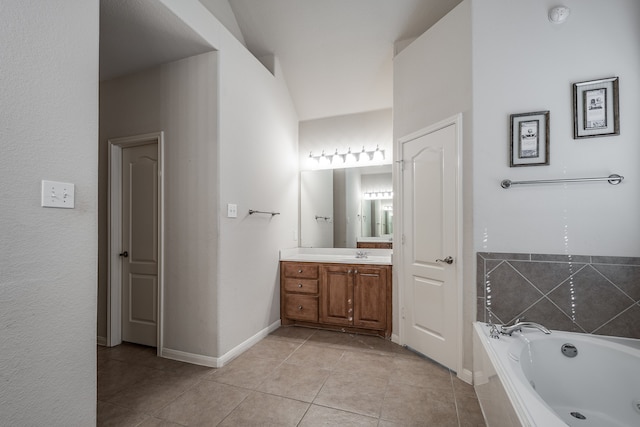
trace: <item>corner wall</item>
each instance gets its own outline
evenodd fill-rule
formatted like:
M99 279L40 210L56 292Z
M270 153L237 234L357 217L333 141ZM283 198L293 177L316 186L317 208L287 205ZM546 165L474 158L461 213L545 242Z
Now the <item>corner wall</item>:
M156 68L100 83L100 204L101 218L100 235L101 259L104 265L99 278L101 313L106 313L107 292L106 269L108 234L107 225L108 169L108 139L164 131L165 230L164 305L164 348L210 357L217 356L216 281L217 270L218 160L217 119L217 52L211 52L162 65ZM100 317L98 322L102 333L106 334L106 317Z
M398 139L459 113L463 114L463 148L462 152L463 198L463 316L463 368L472 371L472 322L475 318L475 276L473 247L472 200L473 189L471 131L472 119L471 8L470 0L465 0L437 23L398 54L394 60L394 112L393 133L395 158L400 158L401 148ZM398 334L400 322L399 314L401 305L398 299L397 280L394 280L393 334ZM401 176L400 168L395 167L394 176ZM395 197L393 206L400 208L400 201ZM397 181L394 185L394 194L399 194ZM395 271L402 266L396 263L393 267Z
M97 220L98 50L99 2L94 0L74 0L51 2L27 0L2 2L0 18L0 57L3 63L0 78L0 181L3 187L0 202L0 391L0 426L47 425L96 425L96 332ZM75 183L75 209L41 208L41 179Z

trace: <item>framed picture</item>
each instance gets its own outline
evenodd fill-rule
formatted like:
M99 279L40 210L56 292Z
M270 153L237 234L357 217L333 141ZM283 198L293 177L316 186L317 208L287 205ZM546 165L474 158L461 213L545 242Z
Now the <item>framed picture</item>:
M549 165L550 157L549 122L550 111L535 112L519 114L512 114L510 117L511 136L510 149L510 167Z
M618 77L602 79L578 83L573 84L574 114L574 139L583 138L613 135L619 135L619 124Z

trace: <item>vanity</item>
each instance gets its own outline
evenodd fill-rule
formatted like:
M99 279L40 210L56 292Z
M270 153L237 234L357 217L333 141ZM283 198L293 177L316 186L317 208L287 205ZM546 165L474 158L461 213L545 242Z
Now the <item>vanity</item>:
M281 325L298 325L359 333L375 334L386 338L390 337L392 329L391 305L392 299L392 251L384 249L372 249L365 251L349 249L294 248L280 251L280 273Z

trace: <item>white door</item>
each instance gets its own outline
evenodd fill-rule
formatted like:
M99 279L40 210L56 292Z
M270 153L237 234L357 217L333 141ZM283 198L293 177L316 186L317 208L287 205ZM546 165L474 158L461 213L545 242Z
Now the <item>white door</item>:
M452 121L436 127L402 143L402 157L403 163L402 190L403 234L404 238L402 267L403 271L403 340L407 346L454 370L458 369L459 324L459 285L456 265L458 254L457 234L458 222L458 129L460 123Z
M121 253L122 267L122 340L152 346L157 346L158 300L158 167L157 143L122 148L122 246Z

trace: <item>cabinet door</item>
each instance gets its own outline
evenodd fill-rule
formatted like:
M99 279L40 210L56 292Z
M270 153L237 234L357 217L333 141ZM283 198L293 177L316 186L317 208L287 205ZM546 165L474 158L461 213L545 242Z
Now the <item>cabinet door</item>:
M320 296L321 300L320 311L320 322L334 325L351 326L353 319L353 284L352 277L353 267L349 266L331 265L324 265L320 267Z
M376 329L385 329L387 321L387 275L388 269L379 267L372 267L358 266L354 271L353 275L354 287L354 294L353 298L354 304L354 326L358 327Z

